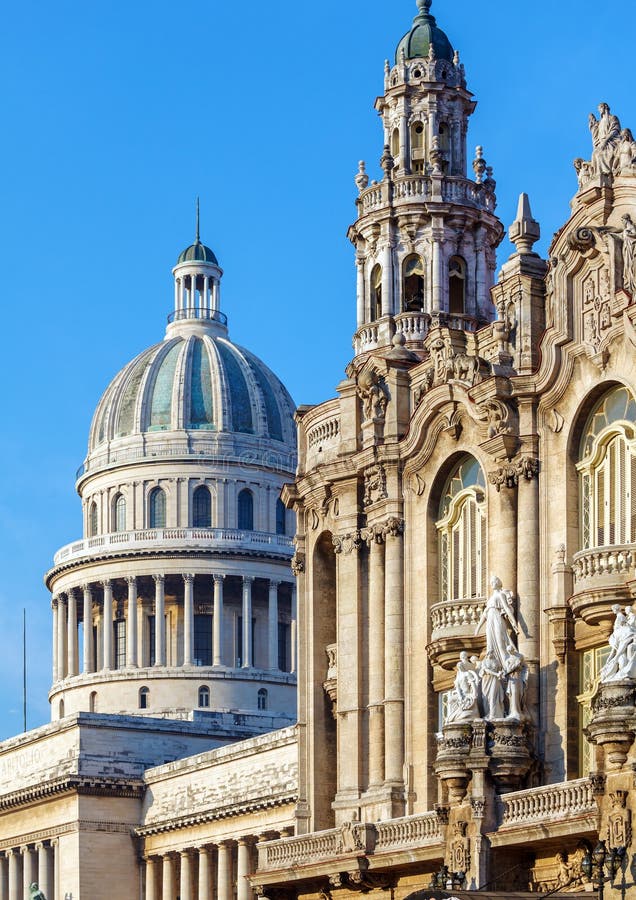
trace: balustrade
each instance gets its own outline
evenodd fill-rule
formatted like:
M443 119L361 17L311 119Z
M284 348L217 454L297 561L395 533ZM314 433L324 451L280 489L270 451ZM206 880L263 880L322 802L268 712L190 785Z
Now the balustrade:
M465 626L469 629L471 634L478 623L485 607L486 598L470 598L444 601L433 606L431 610L432 636L434 640L439 637L441 633L449 630L461 637L464 633L458 630Z
M636 559L636 544L594 548L576 553L572 565L575 581L579 582L590 578L604 576L632 576L634 572L634 566Z
M501 826L526 825L536 821L542 822L547 819L556 817L570 819L577 815L588 814L597 810L591 781L587 778L556 785L551 785L507 794L502 797L502 813Z

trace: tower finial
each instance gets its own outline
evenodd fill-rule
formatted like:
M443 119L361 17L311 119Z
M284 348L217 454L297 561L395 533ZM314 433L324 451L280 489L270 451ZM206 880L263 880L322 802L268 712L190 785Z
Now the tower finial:
M427 15L430 11L432 0L417 0L417 4L419 11L419 15Z
M200 205L199 198L197 195L196 202L196 228L195 243L200 243Z

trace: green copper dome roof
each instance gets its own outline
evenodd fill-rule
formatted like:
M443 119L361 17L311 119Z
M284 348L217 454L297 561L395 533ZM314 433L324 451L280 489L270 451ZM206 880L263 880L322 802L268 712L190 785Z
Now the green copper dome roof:
M177 261L177 265L188 262L202 262L218 266L218 261L214 253L211 249L204 245L197 239L194 244L185 249L179 256Z
M452 62L454 53L449 40L445 33L437 27L435 18L429 13L432 0L417 0L419 12L415 18L411 29L402 39L399 43L396 52L396 63L400 63L402 51L404 51L405 59L409 60L417 58L427 58L432 45L437 58Z

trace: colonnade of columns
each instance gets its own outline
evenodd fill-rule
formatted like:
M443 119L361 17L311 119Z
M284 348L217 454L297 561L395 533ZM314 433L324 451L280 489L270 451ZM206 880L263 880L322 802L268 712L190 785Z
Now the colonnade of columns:
M206 318L212 313L218 312L220 308L220 284L218 278L208 275L199 275L193 274L175 279L175 309L178 318ZM201 287L197 291L197 276L201 281ZM197 293L200 298L197 304Z
M256 837L246 837L233 841L222 841L217 844L192 847L159 855L150 854L145 857L145 900L191 900L252 900L254 895L247 877L256 870ZM282 834L272 833L262 836L263 840L286 836L291 832L286 830Z
M30 896L30 884L37 884L48 900L54 900L56 840L33 843L6 850L0 854L0 900L29 900Z
M124 660L117 658L115 643L115 604L113 596L113 579L97 583L88 583L56 595L53 599L53 682L80 675L78 624L82 621L84 628L81 672L85 674L124 667ZM122 611L126 625L125 640L125 667L132 668L150 665L150 648L144 650L141 638L140 618L144 608L155 616L153 666L167 666L166 628L159 625L166 620L165 574L154 574L154 597L141 601L138 595L138 578L126 577L127 592ZM194 600L195 574L186 573L181 576L183 583L182 617L181 642L177 655L183 667L195 665ZM224 574L213 574L213 610L211 627L212 663L213 667L234 666L224 656ZM282 581L268 578L267 668L279 672L279 591ZM242 645L241 668L253 668L253 576L242 576ZM289 581L291 592L291 648L290 671L296 672L296 586ZM93 627L97 627L97 641L93 640ZM97 588L101 588L101 602L97 595Z

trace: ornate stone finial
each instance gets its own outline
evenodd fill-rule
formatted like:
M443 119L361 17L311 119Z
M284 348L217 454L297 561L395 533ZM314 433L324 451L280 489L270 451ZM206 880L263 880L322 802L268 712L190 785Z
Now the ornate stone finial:
M390 63L388 59L387 60L386 58L384 67L385 75L389 76L390 72Z
M369 182L369 177L366 171L366 166L365 161L361 160L359 163L359 168L358 172L355 177L355 183L359 191L364 190L368 186Z
M460 64L460 54L458 50L454 50L453 62L456 67Z
M380 161L380 164L387 177L395 166L394 161L388 143L384 147L384 151Z
M540 225L532 216L529 199L527 193L521 193L519 200L517 214L516 218L510 227L509 232L510 241L516 246L516 254L523 255L534 254L533 247L534 243L540 238Z
M476 146L476 155L472 165L476 177L475 179L478 184L483 183L484 175L486 173L487 165L486 161L483 156L483 146Z
M417 0L417 4L419 13L419 15L428 15L430 11L432 0Z

